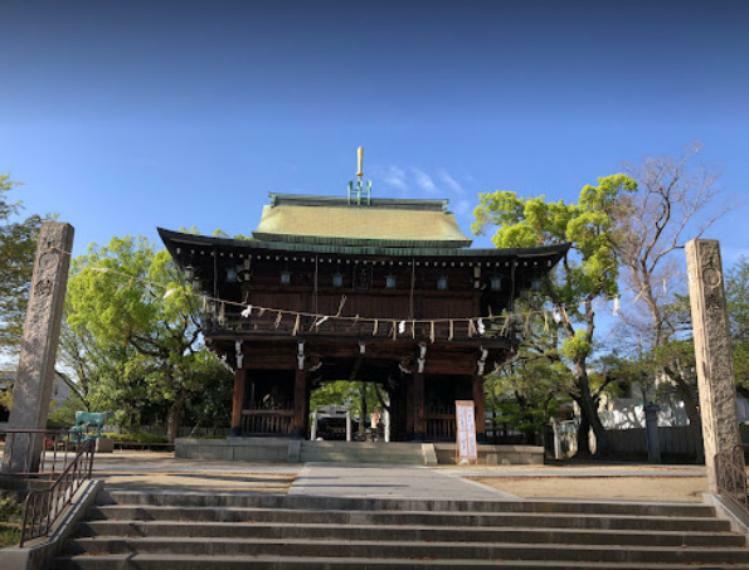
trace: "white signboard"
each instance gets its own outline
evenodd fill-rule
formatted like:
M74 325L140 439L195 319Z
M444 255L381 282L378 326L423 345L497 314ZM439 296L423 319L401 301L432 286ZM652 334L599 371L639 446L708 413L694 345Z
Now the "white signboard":
M456 416L457 428L456 435L457 439L456 452L456 463L466 462L477 462L477 449L474 404L473 400L459 400L455 402L456 406Z

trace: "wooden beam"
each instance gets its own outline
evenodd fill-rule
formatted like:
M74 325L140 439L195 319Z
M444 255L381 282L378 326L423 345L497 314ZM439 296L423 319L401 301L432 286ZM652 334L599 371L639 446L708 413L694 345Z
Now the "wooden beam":
M235 371L234 386L232 400L231 435L236 437L241 435L241 425L242 413L245 397L247 375L245 369L240 368Z
M306 415L308 394L307 381L307 375L306 370L297 368L295 372L294 387L294 414L292 422L292 437L302 438L306 437L307 419Z
M482 375L475 374L472 378L472 396L474 401L475 413L475 420L477 441L480 443L486 441L485 401L484 388L484 379Z
M411 409L414 419L414 438L417 440L424 440L426 437L426 421L425 398L425 391L424 374L416 372L412 375L413 387L413 400Z

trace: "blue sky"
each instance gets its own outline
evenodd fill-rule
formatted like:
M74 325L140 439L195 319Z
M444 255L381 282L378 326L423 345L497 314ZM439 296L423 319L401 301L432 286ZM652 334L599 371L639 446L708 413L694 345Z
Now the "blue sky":
M738 202L749 185L749 33L749 3L717 1L707 2L503 2L120 2L45 2L2 0L0 7L0 170L25 183L20 196L32 212L54 212L76 227L76 252L92 241L105 242L113 235L144 234L156 240L156 226L247 233L257 224L268 191L343 195L355 168L355 147L365 145L367 175L374 180L375 196L449 197L466 232L478 192L502 189L573 200L582 185L653 154L676 154L695 139L704 144L701 160L722 172L721 187ZM747 208L737 207L709 235L721 239L728 262L749 249Z

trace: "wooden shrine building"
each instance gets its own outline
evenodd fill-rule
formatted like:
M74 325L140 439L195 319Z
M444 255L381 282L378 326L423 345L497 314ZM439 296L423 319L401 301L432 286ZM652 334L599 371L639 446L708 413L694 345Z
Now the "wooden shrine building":
M499 317L512 309L513 300L547 274L567 251L567 245L524 249L472 249L445 200L372 198L359 169L357 180L349 185L348 197L272 194L250 239L232 239L158 230L167 249L204 298L202 327L206 343L235 370L232 417L232 435L265 435L308 436L309 392L327 380L360 380L380 383L389 396L392 440L442 440L455 438L454 400L474 400L477 419L484 417L483 376L513 353L517 344L512 320ZM479 442L484 434L484 421L476 421Z

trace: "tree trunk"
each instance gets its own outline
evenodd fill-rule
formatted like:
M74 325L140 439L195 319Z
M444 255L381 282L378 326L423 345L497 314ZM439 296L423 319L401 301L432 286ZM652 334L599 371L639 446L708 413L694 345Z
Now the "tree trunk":
M577 437L578 443L578 454L582 456L590 456L591 454L588 436L588 430L592 428L596 441L595 457L606 457L610 453L607 434L598 414L597 406L595 401L591 394L587 373L584 364L577 364L577 383L580 395L577 401L581 410L581 422Z
M180 392L177 397L171 405L168 412L167 421L167 438L170 443L173 443L178 434L178 431L182 421L186 399L186 394Z

